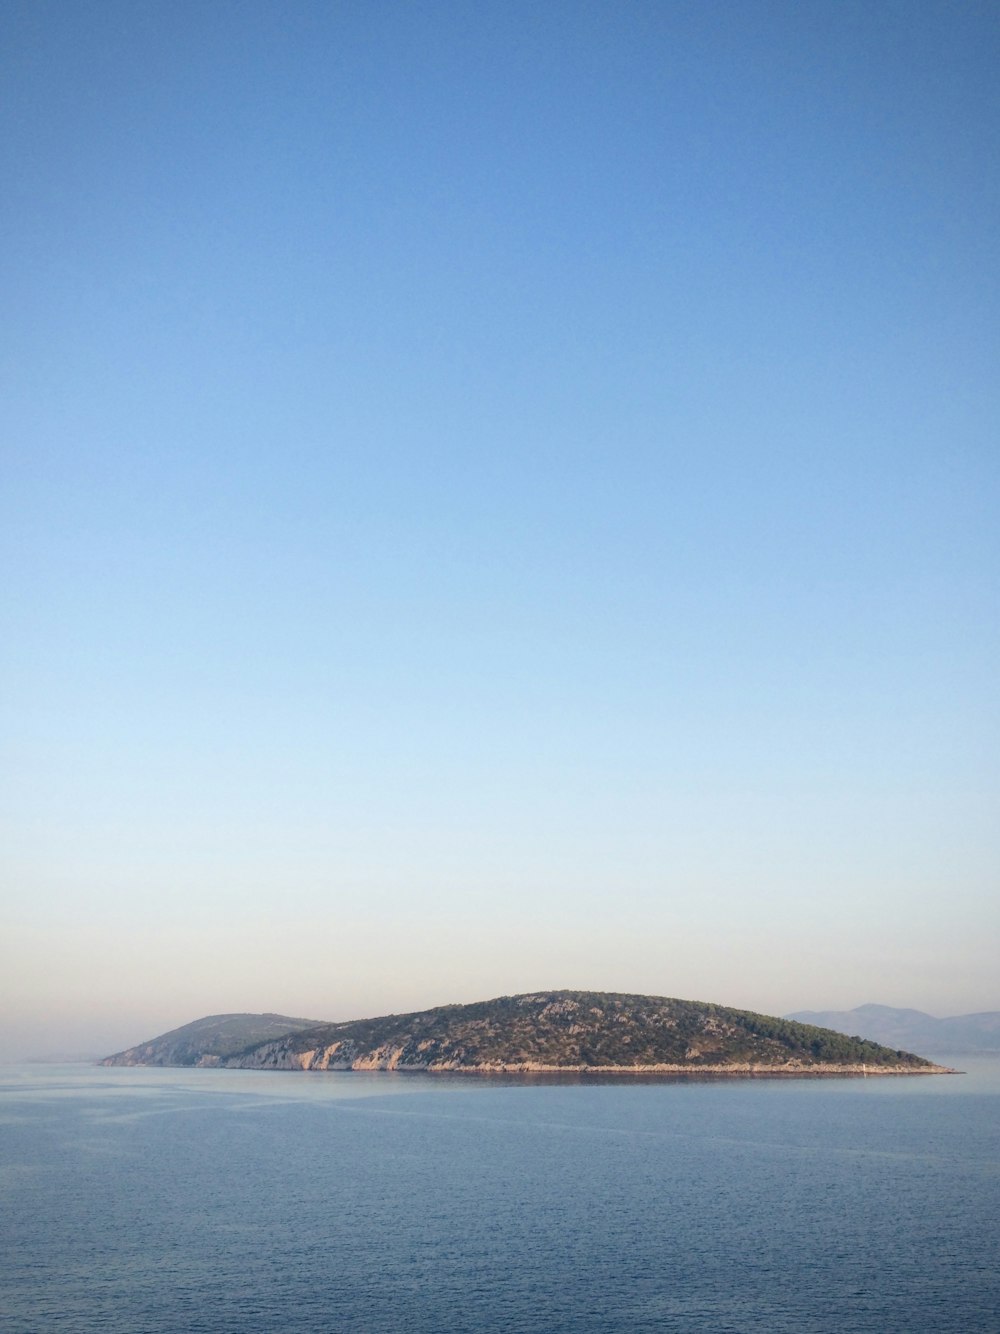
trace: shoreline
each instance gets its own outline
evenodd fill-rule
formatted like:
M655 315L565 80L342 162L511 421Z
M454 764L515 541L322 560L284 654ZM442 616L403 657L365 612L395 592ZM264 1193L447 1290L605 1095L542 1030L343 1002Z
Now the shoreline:
M615 1075L624 1079L640 1078L644 1075L709 1075L721 1079L749 1079L769 1075L776 1078L816 1079L834 1075L852 1075L858 1079L866 1079L880 1075L957 1075L965 1073L947 1066L813 1066L790 1065L776 1066L752 1065L688 1066L543 1066L531 1061L520 1065L456 1066L350 1066L343 1073L351 1074L365 1071L388 1074L477 1075L484 1077L491 1075Z
M506 1076L563 1075L635 1079L647 1076L735 1078L777 1077L790 1078L854 1077L858 1078L918 1075L958 1075L964 1072L954 1068L930 1064L922 1066L895 1065L877 1066L856 1063L811 1065L795 1061L779 1064L754 1063L614 1065L552 1065L535 1062L484 1063L463 1065L455 1063L428 1064L406 1063L391 1058L369 1061L363 1058L353 1063L315 1062L309 1059L315 1053L302 1053L300 1059L283 1062L218 1063L206 1061L201 1068L228 1068L310 1073L378 1073L450 1075L481 1077Z
M493 1075L518 1074L577 1074L633 1077L653 1074L698 1076L709 1075L724 1078L767 1076L793 1077L853 1076L864 1078L875 1076L961 1074L957 1069L933 1065L929 1067L838 1065L808 1066L792 1063L784 1065L744 1064L727 1064L698 1066L661 1064L645 1066L554 1066L530 1063L508 1065L395 1067L400 1073L410 1069L416 1073Z
M470 1064L447 1063L433 1064L407 1063L390 1059L367 1061L363 1058L354 1063L317 1062L311 1059L316 1053L300 1053L298 1060L247 1062L204 1058L191 1065L117 1061L106 1059L93 1063L99 1067L183 1069L235 1069L282 1073L324 1074L377 1073L483 1077L502 1076L610 1076L627 1080L649 1076L735 1078L773 1077L777 1078L874 1077L945 1075L962 1075L964 1071L931 1063L921 1066L895 1065L878 1066L855 1063L835 1064L807 1064L795 1061L779 1064L745 1062L696 1065L666 1063L642 1065L553 1065L536 1062L522 1062Z

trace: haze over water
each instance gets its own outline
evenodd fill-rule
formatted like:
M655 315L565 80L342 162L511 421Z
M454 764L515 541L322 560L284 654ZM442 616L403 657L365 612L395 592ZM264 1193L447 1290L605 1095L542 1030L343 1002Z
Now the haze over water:
M335 1021L561 987L672 996L777 1014L879 1003L948 1015L1000 1009L998 654L1000 9L976 1L552 0L548 3L7 0L0 8L0 285L0 1060L116 1052L203 1016L262 1011ZM474 1080L0 1065L0 1314L18 1334L747 1334L981 1334L1000 1312L1000 1072L994 1059L956 1058L966 1077L729 1082Z

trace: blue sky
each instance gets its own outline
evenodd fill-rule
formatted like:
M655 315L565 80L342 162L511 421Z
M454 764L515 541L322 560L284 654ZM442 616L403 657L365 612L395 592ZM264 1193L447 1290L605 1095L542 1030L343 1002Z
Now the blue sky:
M998 169L1000 18L990 4L8 4L3 11L2 498L2 994L10 1030L82 1046L130 1042L208 1012L265 1008L334 1019L556 985L646 991L780 1011L882 1002L946 1013L997 1008L998 886Z

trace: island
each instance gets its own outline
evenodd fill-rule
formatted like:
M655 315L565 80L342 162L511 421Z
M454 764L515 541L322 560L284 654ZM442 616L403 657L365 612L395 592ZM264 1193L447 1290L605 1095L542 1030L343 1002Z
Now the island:
M272 1015L215 1015L104 1059L104 1066L164 1065L295 1071L383 1071L441 1073L755 1076L760 1075L902 1075L955 1073L917 1055L812 1025L715 1004L653 996L587 991L558 990L509 996L474 1003L445 1005L424 1011L333 1023L315 1023Z

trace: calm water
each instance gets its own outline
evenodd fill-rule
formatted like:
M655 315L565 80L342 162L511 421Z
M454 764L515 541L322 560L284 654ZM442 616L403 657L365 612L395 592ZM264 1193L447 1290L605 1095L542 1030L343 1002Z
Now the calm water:
M20 1067L0 1071L0 1326L17 1334L116 1334L380 1331L450 1334L461 1331L767 1331L772 1334L1000 1331L1000 1061L960 1057L964 1078L668 1083L513 1082L409 1076Z

